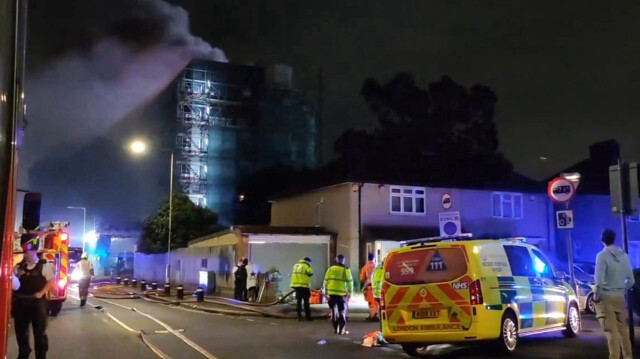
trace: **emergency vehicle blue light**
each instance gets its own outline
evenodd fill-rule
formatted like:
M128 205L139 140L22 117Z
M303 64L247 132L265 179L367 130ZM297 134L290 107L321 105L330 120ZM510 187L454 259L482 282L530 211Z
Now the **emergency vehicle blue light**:
M537 273L544 273L546 268L546 264L536 256L534 254L534 268Z

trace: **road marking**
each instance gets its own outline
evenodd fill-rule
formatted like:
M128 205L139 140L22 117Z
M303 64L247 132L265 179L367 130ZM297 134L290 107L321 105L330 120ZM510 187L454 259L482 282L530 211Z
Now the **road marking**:
M162 351L157 347L149 342L146 338L143 332L134 329L128 326L117 318L108 312L104 308L100 306L96 306L90 303L88 304L92 305L96 309L100 311L115 322L121 326L126 330L138 336L145 345L155 354L162 359L175 359ZM79 300L79 297L71 296L73 298Z
M200 353L208 359L218 359L217 357L207 351L203 348L180 333L167 324L160 320L148 314L138 310L136 308L124 306L109 300L103 299L96 299L116 306L129 310L133 311L154 321L162 326L171 333Z
M255 320L247 318L245 318L247 321L254 322Z

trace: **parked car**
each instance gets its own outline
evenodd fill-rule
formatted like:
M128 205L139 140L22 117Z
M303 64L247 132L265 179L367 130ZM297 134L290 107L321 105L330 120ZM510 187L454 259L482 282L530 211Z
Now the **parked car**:
M580 309L587 313L594 314L595 310L594 296L595 290L595 263L587 262L574 262L574 274L576 282L577 293ZM570 275L567 269L568 265L565 263L557 263L556 268L563 271L566 276L566 280L570 283Z

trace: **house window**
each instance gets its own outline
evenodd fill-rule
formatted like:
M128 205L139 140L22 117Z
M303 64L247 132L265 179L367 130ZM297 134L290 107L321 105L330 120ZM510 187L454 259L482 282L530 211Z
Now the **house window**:
M396 186L390 188L390 212L396 214L411 214L420 215L426 213L426 190L422 187L394 187Z
M514 193L492 193L492 203L493 217L496 218L517 219L521 219L523 216L523 198L522 194Z

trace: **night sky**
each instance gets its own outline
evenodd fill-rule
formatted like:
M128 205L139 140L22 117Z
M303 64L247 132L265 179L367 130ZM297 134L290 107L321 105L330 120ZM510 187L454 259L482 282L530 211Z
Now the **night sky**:
M334 139L349 127L372 128L375 122L359 92L365 78L374 77L383 82L402 70L414 74L416 82L424 87L446 74L467 87L480 82L495 91L499 99L497 115L501 149L521 173L537 178L542 178L586 157L590 143L615 137L622 145L624 157L636 161L640 146L633 138L640 132L640 122L635 118L640 111L640 45L638 41L640 5L637 1L618 1L614 3L517 1L427 1L423 0L387 1L287 1L191 0L172 2L183 6L190 14L192 33L224 51L232 63L285 63L293 66L295 86L311 90L316 88L319 69L325 72L324 160L332 158ZM41 71L68 52L87 48L111 32L114 23L135 12L134 0L102 1L31 1L28 60L30 73ZM25 146L23 154L33 161L52 155L38 146ZM44 114L55 110L35 111L29 119L31 127L36 129L47 121ZM104 126L86 126L83 141L105 134ZM156 111L138 109L136 116L158 117ZM71 116L69 123L88 121L84 116ZM68 137L69 144L78 139ZM164 108L152 103L151 108Z

